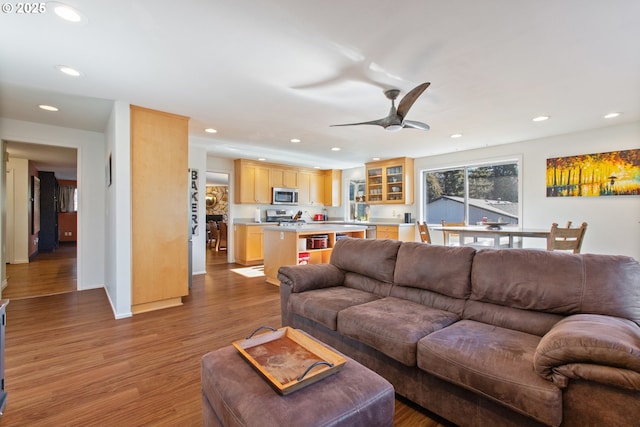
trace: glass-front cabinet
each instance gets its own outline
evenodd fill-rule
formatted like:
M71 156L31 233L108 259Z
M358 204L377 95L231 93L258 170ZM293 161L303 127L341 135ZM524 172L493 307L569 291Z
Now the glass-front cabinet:
M367 202L374 204L409 204L413 203L413 172L414 170L412 158L403 157L389 160L367 163L366 166L366 186Z
M367 168L367 182L366 186L368 198L368 203L381 203L383 200L383 168L379 167L372 168Z

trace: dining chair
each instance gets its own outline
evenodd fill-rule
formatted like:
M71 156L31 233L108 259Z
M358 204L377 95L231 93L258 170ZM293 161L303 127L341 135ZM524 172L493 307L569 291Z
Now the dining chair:
M451 246L451 237L458 237L458 245L462 245L465 243L460 241L460 234L454 231L447 231L443 230L443 241L445 246ZM457 222L455 223L447 222L443 219L441 223L443 227L461 227L465 226L465 222Z
M207 248L211 249L212 248L217 244L218 238L218 230L217 225L213 220L212 222L211 220L207 222Z
M228 228L226 222L222 221L219 221L218 224L218 238L216 244L216 250L226 250L227 248L227 236Z
M560 228L557 223L553 223L547 241L547 250L552 251L558 250L571 251L574 253L580 253L582 243L587 227L587 223L583 222L579 228Z
M431 240L428 228L425 222L420 223L419 221L416 221L418 227L420 238L423 243L431 244Z

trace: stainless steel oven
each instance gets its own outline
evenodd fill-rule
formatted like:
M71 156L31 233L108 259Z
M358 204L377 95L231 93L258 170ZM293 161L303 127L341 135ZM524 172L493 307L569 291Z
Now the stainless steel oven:
M273 190L272 204L277 205L279 204L284 205L298 205L298 190L293 188L278 188L274 187Z

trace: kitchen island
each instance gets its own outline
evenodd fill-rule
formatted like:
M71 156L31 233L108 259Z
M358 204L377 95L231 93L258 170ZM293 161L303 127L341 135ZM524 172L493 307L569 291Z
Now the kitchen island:
M282 265L295 265L299 263L320 264L329 262L332 249L336 241L343 237L364 238L367 227L363 225L313 224L304 224L302 225L272 226L264 226L264 271L267 282L276 285L280 284L277 278L278 270Z

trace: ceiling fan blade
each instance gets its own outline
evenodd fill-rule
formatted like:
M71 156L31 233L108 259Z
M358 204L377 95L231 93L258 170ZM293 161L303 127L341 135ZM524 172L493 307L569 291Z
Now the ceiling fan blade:
M419 85L406 94L402 99L399 104L397 109L397 113L403 120L407 114L409 110L414 103L417 99L429 86L431 82L426 82Z
M385 126L385 119L379 119L371 121L354 123L344 124L338 124L330 125L331 127L342 126L366 125L372 125Z
M403 128L410 128L424 130L426 131L430 129L430 126L424 123L416 121L405 120L404 122L403 120Z

